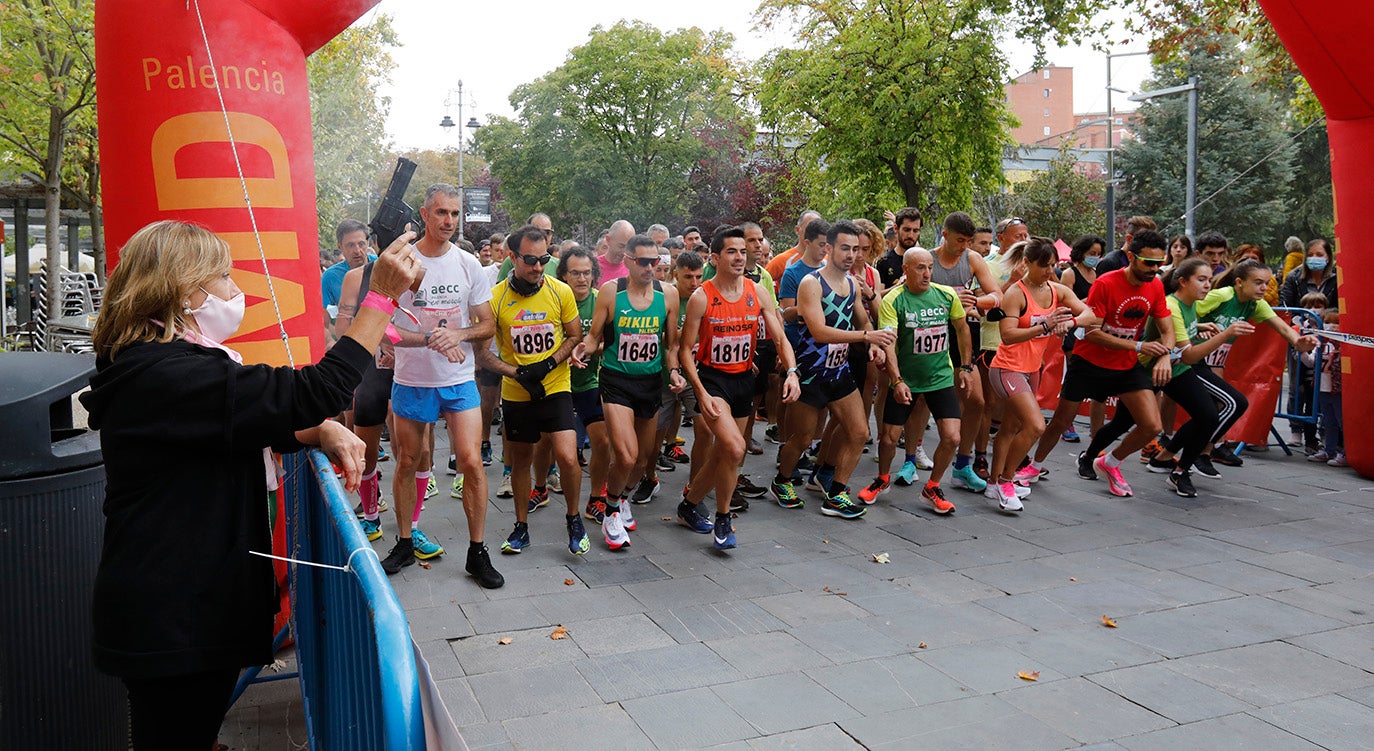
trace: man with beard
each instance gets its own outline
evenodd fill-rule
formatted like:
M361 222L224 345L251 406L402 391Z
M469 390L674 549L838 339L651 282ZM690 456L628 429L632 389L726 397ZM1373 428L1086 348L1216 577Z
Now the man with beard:
M913 207L905 207L894 213L894 219L896 238L896 245L874 264L879 274L884 288L892 288L903 275L904 256L906 251L917 246L923 223L923 217L920 211Z

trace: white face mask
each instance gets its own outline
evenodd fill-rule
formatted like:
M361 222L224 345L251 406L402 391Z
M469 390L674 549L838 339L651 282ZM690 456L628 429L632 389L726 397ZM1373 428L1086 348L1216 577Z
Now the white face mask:
M228 301L206 291L207 297L200 307L191 311L202 335L216 343L222 343L233 335L241 324L245 314L245 294L240 292Z

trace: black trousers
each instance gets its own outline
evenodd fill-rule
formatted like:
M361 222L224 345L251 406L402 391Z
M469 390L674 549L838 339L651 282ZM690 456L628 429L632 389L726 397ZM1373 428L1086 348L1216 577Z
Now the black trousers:
M1161 390L1187 412L1190 419L1173 436L1166 448L1177 457L1179 467L1186 470L1207 445L1216 441L1227 432L1248 408L1248 399L1205 365L1196 365L1172 380ZM1114 417L1094 437L1087 450L1090 456L1095 456L1128 432L1135 424L1135 419L1123 403L1118 403Z
M213 748L229 704L231 694L240 673L239 669L232 669L152 679L125 679L130 709L130 731L133 751L207 751Z

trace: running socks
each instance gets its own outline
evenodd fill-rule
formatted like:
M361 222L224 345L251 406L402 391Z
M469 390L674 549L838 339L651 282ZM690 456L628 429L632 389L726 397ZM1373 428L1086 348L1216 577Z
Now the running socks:
M416 501L414 507L412 519L412 529L417 529L419 520L423 507L428 488L429 481L432 475L432 471L426 471L424 472L417 472L415 476L416 490Z
M835 480L829 481L828 495L832 498L846 491L846 487L845 484Z
M938 481L931 479L926 483L925 488L927 490L938 488L940 487L940 483Z
M379 518L379 483L376 469L362 477L360 488L361 503L364 514L364 519L376 522Z
M962 469L968 466L971 461L971 456L966 454L957 454L954 463L954 469Z

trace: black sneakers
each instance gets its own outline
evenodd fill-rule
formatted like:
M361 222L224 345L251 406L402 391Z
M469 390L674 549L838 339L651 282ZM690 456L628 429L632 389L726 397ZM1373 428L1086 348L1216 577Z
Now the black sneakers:
M494 589L501 588L504 584L504 577L492 567L487 547L483 544L477 549L469 548L466 565L466 571L475 578L481 587L488 589Z
M1076 464L1079 477L1086 480L1098 480L1097 474L1093 467L1093 461L1095 457L1089 456L1088 451L1084 451L1079 454Z
M1180 471L1174 471L1169 474L1167 480L1170 486L1180 497L1189 498L1194 498L1198 496L1191 480L1189 473Z
M381 565L386 574L393 575L400 571L403 567L415 564L415 558L411 538L397 538L397 542L385 558L381 561Z
M1192 469L1199 474L1210 479L1219 479L1223 476L1214 466L1210 456L1206 454L1200 454L1194 459Z

